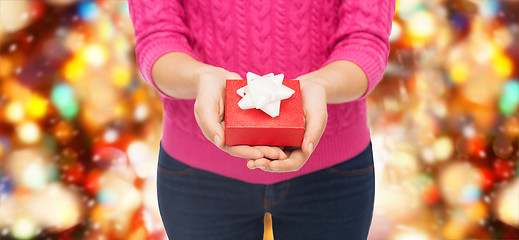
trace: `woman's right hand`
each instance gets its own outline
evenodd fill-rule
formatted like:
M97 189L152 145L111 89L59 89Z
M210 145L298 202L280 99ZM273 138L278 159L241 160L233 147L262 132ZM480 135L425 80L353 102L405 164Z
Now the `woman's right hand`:
M224 69L211 66L207 66L200 69L197 75L199 76L196 99L194 109L196 120L205 137L219 148L233 156L238 157L255 160L264 158L269 159L286 159L287 157L281 148L268 146L248 146L246 145L232 146L225 145L225 137L224 130L225 126L224 117L225 95L225 87L226 79L242 79L238 74L230 72Z

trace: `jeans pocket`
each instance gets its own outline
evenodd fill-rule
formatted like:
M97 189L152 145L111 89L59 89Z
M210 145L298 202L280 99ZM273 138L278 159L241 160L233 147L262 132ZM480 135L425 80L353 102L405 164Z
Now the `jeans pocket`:
M158 164L157 171L161 174L173 176L186 176L192 174L196 169L172 157L163 149L162 145L161 144L160 148Z
M372 173L374 170L373 156L372 152L371 141L363 152L348 160L341 162L326 169L327 172L333 175L338 176L357 176Z

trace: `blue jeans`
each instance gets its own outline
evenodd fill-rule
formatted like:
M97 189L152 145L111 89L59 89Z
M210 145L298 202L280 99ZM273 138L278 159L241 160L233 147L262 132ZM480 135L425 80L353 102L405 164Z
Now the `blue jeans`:
M248 183L191 167L174 159L165 152L161 146L159 157L157 184L159 208L168 237L172 240L223 239L262 240L264 228L263 222L265 212L271 212L274 240L295 239L299 240L306 239L366 239L371 223L373 213L375 182L371 143L364 151L353 158L328 168L270 185Z

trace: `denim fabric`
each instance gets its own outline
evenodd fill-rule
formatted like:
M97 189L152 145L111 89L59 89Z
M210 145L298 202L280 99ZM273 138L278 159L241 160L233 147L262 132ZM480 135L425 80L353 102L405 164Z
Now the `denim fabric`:
M170 157L161 146L159 156L157 183L159 207L162 219L169 239L174 240L220 239L259 240L263 238L263 219L265 212L271 212L272 218L274 240L303 239L366 239L371 223L373 213L375 182L371 142L364 151L353 158L328 168L270 185L248 183L191 167Z

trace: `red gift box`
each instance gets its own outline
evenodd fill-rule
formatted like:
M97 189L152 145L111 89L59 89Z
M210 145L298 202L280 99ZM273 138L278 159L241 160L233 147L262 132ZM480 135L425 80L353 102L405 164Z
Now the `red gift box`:
M279 116L273 118L259 109L250 109L244 110L239 107L238 102L243 98L236 93L236 90L247 85L247 80L226 80L226 86L225 109L225 139L227 145L259 145L282 146L301 146L304 135L304 121L300 88L300 84L298 80L283 80L284 85L296 91L289 99L281 100L280 107L280 112Z

